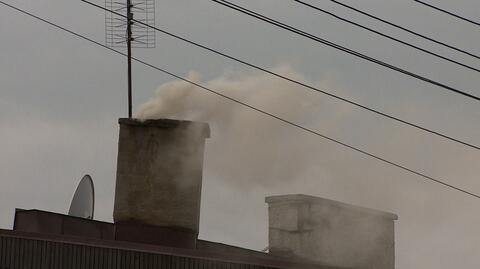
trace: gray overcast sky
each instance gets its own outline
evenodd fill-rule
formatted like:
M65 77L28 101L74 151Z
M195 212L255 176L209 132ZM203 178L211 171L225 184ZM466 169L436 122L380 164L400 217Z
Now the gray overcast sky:
M267 243L267 213L263 198L270 194L305 193L396 213L399 217L396 234L397 268L478 268L480 214L477 213L480 200L423 180L418 177L269 119L207 94L198 89L198 107L214 100L220 108L242 110L238 127L211 119L212 137L207 143L200 237L256 249L263 249ZM112 216L118 130L117 118L126 116L126 67L124 58L0 5L0 190L0 228L11 228L15 208L36 208L66 213L76 185L85 172L93 176L97 194L96 219L111 221ZM480 145L480 110L477 102L364 61L259 22L207 0L157 0L156 25L268 68L283 66L302 79L316 83L337 94L471 143ZM293 100L278 100L289 117L298 104L308 100L321 105L305 109L293 118L314 129L476 193L480 193L480 152L398 124L287 83L272 79L250 69L158 33L156 49L134 49L135 56L182 75L195 70L212 86L224 85L217 78L233 77L225 85L250 82L249 89L275 87ZM463 90L480 96L478 73L426 55L358 29L287 0L236 1L236 2L330 40ZM480 28L410 1L344 0L349 4L469 51L479 54ZM100 41L104 41L104 12L76 0L5 0L5 1ZM339 7L326 0L309 0L321 7L432 50L480 68L480 61L419 39ZM134 109L154 95L155 88L173 79L154 70L134 64ZM478 21L480 17L480 2L472 0L434 0L435 4ZM273 132L272 145L257 150L265 150L265 155L248 151L268 139ZM249 98L257 106L276 109L268 98ZM289 172L278 168L287 163ZM259 125L260 135L252 134Z

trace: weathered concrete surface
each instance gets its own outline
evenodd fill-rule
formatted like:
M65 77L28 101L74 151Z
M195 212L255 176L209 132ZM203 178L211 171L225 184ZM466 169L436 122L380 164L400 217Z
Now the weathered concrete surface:
M399 219L395 214L379 211L350 205L322 198L304 195L283 195L267 197L266 201L269 205L269 246L271 254L282 256L297 256L334 266L364 269L394 269L395 264L394 241L394 220Z
M209 129L208 124L164 119L142 121L134 119L119 119L120 133L119 139L114 211L114 222L135 222L157 226L184 229L198 234L202 180L202 173L205 139L209 137Z

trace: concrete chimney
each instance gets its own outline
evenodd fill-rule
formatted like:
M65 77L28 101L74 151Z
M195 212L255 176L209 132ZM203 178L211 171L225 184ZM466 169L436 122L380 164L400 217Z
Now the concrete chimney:
M397 215L385 212L364 208L343 203L318 197L303 195L284 195L267 197L266 201L269 207L269 248L272 255L301 258L315 261L332 266L363 269L395 269L394 233L394 220L398 219Z
M162 119L156 120L119 119L120 133L119 138L114 212L115 234L116 240L130 241L190 248L194 248L198 236L205 139L209 137L209 124L194 122Z

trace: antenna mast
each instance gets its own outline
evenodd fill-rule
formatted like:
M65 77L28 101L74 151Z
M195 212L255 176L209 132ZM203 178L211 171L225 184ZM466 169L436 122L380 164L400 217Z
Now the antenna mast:
M132 6L131 4L131 0L127 0L127 43L128 73L128 117L132 119L132 80L131 59L131 42L133 41L132 34L133 14L131 11Z
M110 10L105 12L105 31L106 45L110 47L122 47L127 49L128 103L128 117L132 118L132 48L155 48L155 30L143 24L155 26L155 0L126 0L126 3L119 0L105 0L105 7Z

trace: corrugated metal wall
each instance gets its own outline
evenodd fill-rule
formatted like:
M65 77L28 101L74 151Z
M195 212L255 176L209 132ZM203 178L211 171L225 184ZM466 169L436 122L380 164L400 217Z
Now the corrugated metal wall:
M37 240L8 237L4 237L0 236L0 269L83 269L160 269L230 269L266 269L267 267L210 260L198 258L191 258L168 255L145 253L133 251L88 246Z

